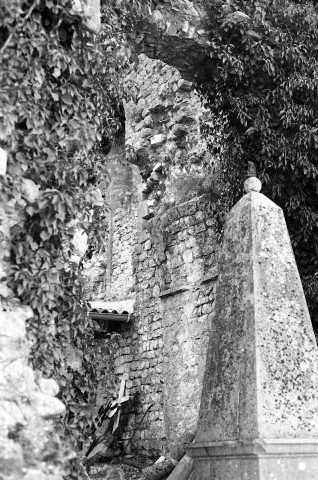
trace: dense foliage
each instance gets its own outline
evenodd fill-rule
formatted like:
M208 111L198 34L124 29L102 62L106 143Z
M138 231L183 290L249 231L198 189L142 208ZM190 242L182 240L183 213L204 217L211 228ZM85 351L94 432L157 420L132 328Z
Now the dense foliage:
M9 154L8 172L1 185L1 202L15 203L21 218L12 230L11 286L22 302L31 306L35 314L28 326L28 334L33 343L32 364L46 375L54 375L62 387L62 396L68 408L65 420L67 430L80 438L90 422L84 409L93 401L96 381L87 343L93 332L82 293L79 265L71 261L74 250L72 240L75 228L82 228L97 249L106 226L106 211L95 206L95 186L106 181L104 155L121 123L122 72L130 58L122 26L127 30L138 8L137 2L115 0L104 2L104 27L98 35L88 29L82 16L73 9L70 0L2 0L0 4L0 144ZM208 1L210 40L208 48L211 61L206 77L200 79L200 88L218 127L218 133L211 128L212 147L219 153L230 199L226 199L227 206L235 201L249 160L255 162L267 194L284 209L312 315L317 327L318 205L317 198L318 94L318 17L314 4L308 1L266 0ZM83 352L81 372L64 363L70 347Z
M221 156L226 172L224 178L231 184L228 190L232 204L241 193L241 179L246 173L249 160L256 163L258 175L263 182L263 191L282 207L286 217L312 318L317 332L318 323L318 163L318 12L312 1L268 0L214 0L206 3L209 18L207 27L210 33L208 51L211 61L204 77L200 79L201 92L214 117L222 121L222 140L211 145L218 152L223 151Z
M85 17L76 11L69 0L14 0L0 3L0 102L0 144L9 154L7 175L2 178L1 202L15 205L20 216L18 222L12 229L12 272L10 285L22 302L32 307L35 317L28 323L28 335L32 343L32 365L48 376L54 375L62 389L62 398L68 407L65 420L66 431L80 440L92 421L87 416L86 409L94 399L96 379L91 356L87 344L92 335L93 327L89 321L80 278L80 264L71 261L74 257L73 235L76 229L84 230L97 249L101 245L106 226L106 210L95 206L95 186L107 179L104 156L114 135L121 125L120 107L122 100L121 75L129 60L129 52L120 25L136 8L135 2L108 1L104 9L104 27L98 35L86 27ZM82 366L79 372L76 367L66 363L71 348L82 352ZM119 2L122 7L120 15L116 7Z

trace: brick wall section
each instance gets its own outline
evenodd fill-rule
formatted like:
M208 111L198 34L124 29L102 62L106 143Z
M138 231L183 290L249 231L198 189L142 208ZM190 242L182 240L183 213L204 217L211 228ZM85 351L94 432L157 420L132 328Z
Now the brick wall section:
M134 289L135 281L133 273L132 258L137 245L137 206L132 202L129 209L121 208L115 210L113 218L112 252L112 261L110 266L108 255L109 252L107 248L109 239L107 234L105 240L106 252L100 255L94 255L96 263L93 261L91 266L84 270L85 291L87 298L93 300L100 299L113 301L134 298L135 294ZM96 338L90 342L89 348L93 349L95 358L94 362L94 366L97 372L98 382L98 386L96 404L93 410L96 412L101 405L105 405L113 396L118 391L120 380L114 362L114 356L118 356L117 345L113 340ZM107 274L107 270L112 264L112 274L110 278ZM124 355L128 353L128 348L122 348L121 351ZM107 282L111 277L111 283Z
M125 158L125 151L123 138L119 138L105 161L107 161L108 172L111 178L111 183L104 185L100 182L98 185L104 197L108 212L108 221L105 227L104 247L102 252L95 252L91 260L84 262L83 279L86 298L90 300L121 300L134 297L133 288L134 282L132 272L132 256L137 240L137 232L138 216L137 212L138 186L142 181L137 166L129 164Z
M113 244L112 267L111 298L107 299L118 300L122 300L134 297L134 281L132 261L132 257L137 244L137 229L138 217L136 205L132 204L129 211L122 208L116 210L113 221Z
M145 417L134 438L133 444L146 450L154 449L157 453L186 428L196 423L205 358L205 351L212 307L216 271L217 249L213 212L206 197L182 203L198 193L185 180L185 169L189 170L188 179L195 175L204 176L202 163L210 161L207 145L200 132L200 123L205 114L191 82L185 81L173 67L141 55L137 72L130 75L129 82L136 87L136 97L125 105L126 123L125 142L136 154L130 158L139 168L144 181L148 181L156 164L163 163L163 173L149 193L141 195L128 204L122 205L117 200L113 210L112 271L111 280L106 274L107 284L98 291L98 297L107 300L119 300L136 297L134 323L122 325L120 347L115 354L115 371L119 377L126 374L128 391L131 395L139 389L141 393L140 412L135 420L137 426L150 403L153 409ZM153 219L141 213L145 204ZM141 182L140 177L133 183L136 188ZM118 149L110 155L122 155ZM107 251L105 264L111 260ZM118 175L118 171L113 174L114 183ZM210 277L202 285L205 276ZM138 205L139 218L135 212ZM175 202L178 206L171 208Z
M134 438L134 444L141 448L152 449L159 453L186 428L196 424L205 359L205 352L210 324L216 277L216 262L218 247L216 240L212 217L213 207L205 198L201 197L174 208L161 217L156 217L148 222L148 231L140 232L138 244L134 258L134 273L136 281L136 318L133 323L122 328L121 346L116 353L115 365L117 374L127 374L127 387L131 395L138 389L141 393L141 410L136 419L137 425L148 406L153 403L152 411L146 415Z

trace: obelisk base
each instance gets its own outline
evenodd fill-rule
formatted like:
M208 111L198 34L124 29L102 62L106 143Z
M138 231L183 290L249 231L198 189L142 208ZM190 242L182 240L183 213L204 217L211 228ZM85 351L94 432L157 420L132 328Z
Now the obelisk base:
M269 440L255 439L250 441L244 441L210 442L193 444L188 446L188 455L194 459L194 466L197 480L318 480L318 439L279 439Z

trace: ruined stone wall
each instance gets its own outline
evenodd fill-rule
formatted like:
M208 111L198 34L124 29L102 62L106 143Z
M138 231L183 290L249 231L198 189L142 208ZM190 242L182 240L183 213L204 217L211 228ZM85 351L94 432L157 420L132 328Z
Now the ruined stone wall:
M134 290L135 284L133 272L132 259L137 243L137 232L138 214L136 205L131 205L127 212L124 208L120 208L115 211L113 222L113 243L112 268L111 294L109 299L116 300L124 300L135 296Z
M133 297L132 255L137 241L137 225L138 186L142 183L138 167L129 163L125 157L125 147L124 138L120 137L116 141L107 157L104 159L110 179L110 183L104 184L97 182L104 201L104 208L107 212L107 219L103 234L104 235L103 248L99 251L95 251L90 259L84 258L83 282L85 287L85 293L87 300L122 300Z
M117 375L126 374L128 393L132 394L137 390L141 392L141 410L136 419L137 425L150 404L154 405L145 417L134 438L135 446L149 450L154 450L158 453L188 427L196 425L205 359L205 351L210 324L210 317L213 305L214 287L217 276L216 266L218 246L216 239L214 221L212 217L214 207L204 196L173 208L163 216L153 218L147 222L147 229L140 232L134 259L135 288L136 292L135 320L122 328L121 347L117 350L115 363Z
M205 0L196 0L192 1L188 0L160 0L151 2L151 8L137 24L137 28L127 34L132 45L139 53L143 53L153 59L159 59L164 62L177 68L185 79L189 79L193 81L197 76L204 75L208 75L208 70L211 60L206 53L205 48L208 42L208 35L210 32L206 31L206 25Z
M163 162L175 160L184 163L188 161L188 152L191 146L190 138L196 130L197 119L200 113L201 107L198 97L193 93L192 83L182 79L179 72L172 67L157 60L152 60L144 55L140 55L136 72L132 72L129 77L129 85L134 88L135 98L125 106L126 124L126 144L132 146L137 156L136 162L144 173L147 174L147 169L159 161ZM179 150L177 158L173 156Z
M115 352L114 371L118 378L125 374L128 395L140 391L140 411L135 420L137 428L133 443L138 448L155 451L157 455L185 429L196 424L205 358L205 349L210 322L216 276L217 252L216 225L213 217L215 205L210 203L208 196L197 198L199 184L208 176L202 165L212 160L200 128L201 122L205 120L205 112L191 82L182 79L178 71L162 62L140 55L137 71L131 74L128 82L136 95L125 105L126 121L125 143L129 152L125 159L124 150L116 148L111 151L110 160L115 158L117 166L129 160L135 163L132 182L127 177L121 178L127 167L114 171L111 188L107 192L107 198L112 207L109 230L105 238L104 267L99 274L99 287L91 292L91 299L115 300L136 299L133 322L122 326L120 346ZM130 184L134 186L130 201L124 198ZM152 409L142 418L151 403ZM108 390L109 386L106 381L103 389ZM99 339L99 350L104 341Z
M216 276L217 252L216 225L213 219L214 207L206 196L197 200L201 185L210 173L203 167L216 161L209 152L207 141L201 132L201 124L208 119L199 97L190 81L183 79L176 68L141 54L137 68L127 78L127 89L132 96L125 106L125 144L128 154L121 151L122 159L136 165L142 177L133 182L135 189L132 202L114 202L113 194L108 195L113 208L104 259L105 267L100 276L99 288L92 293L105 300L122 300L136 297L134 322L121 326L120 346L115 353L115 374L126 377L127 394L141 393L140 411L135 420L137 429L133 442L134 446L159 453L186 428L196 425L205 357L205 349L210 322ZM126 192L125 183L117 180L118 171L112 176L117 185L112 185L111 190ZM152 409L142 418L151 403ZM120 154L112 151L110 157Z
M180 185L184 180L185 172L192 177L207 175L202 168L202 164L212 163L212 158L207 147L207 141L201 133L201 123L207 120L207 113L203 108L199 97L195 91L191 82L184 80L176 69L157 60L148 59L145 55L139 55L139 62L136 72L132 72L128 80L129 87L135 91L135 98L125 105L126 123L126 146L130 147L135 154L129 159L138 165L145 182L146 193L143 198L148 201L148 207L156 213L162 203L170 204L174 202L179 203L190 198L188 191L180 189ZM162 164L164 177L159 179L152 173L153 169L158 162Z

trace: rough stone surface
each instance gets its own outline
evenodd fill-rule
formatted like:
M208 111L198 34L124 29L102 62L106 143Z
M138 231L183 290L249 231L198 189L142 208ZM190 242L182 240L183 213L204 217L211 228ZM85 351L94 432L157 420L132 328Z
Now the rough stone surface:
M44 418L51 418L55 416L59 415L65 412L65 406L60 400L49 394L45 394L41 392L36 392L33 396L31 400L34 407L39 415Z
M195 474L193 464L193 459L187 455L184 455L184 456L179 462L172 472L168 477L167 480L195 480Z
M56 383L54 379L48 379L40 378L38 382L38 384L39 388L42 393L47 395L56 396L59 392L59 387L57 383Z
M91 299L120 300L136 297L134 322L121 327L120 347L115 354L114 371L119 378L123 375L129 376L126 384L128 393L140 392L141 403L136 422L140 421L149 405L153 404L134 437L134 445L148 450L155 449L158 454L187 427L196 423L201 389L206 347L213 305L217 258L216 225L213 208L207 198L197 199L199 186L208 176L201 164L217 163L217 154L213 159L201 130L201 124L209 119L193 86L194 70L205 57L204 49L205 35L202 25L202 7L199 2L182 1L155 4L151 15L134 34L139 35L139 48L146 53L139 56L138 67L127 77L127 88L131 94L131 100L125 104L125 143L131 153L127 157L141 175L134 184L137 195L131 195L132 202L113 202L117 194L112 186L112 217L109 230L106 234L107 251L88 262L85 274L87 281L87 296ZM124 155L118 151L115 155L123 163ZM120 173L114 171L112 178L120 178ZM106 397L108 386L106 382L103 389ZM156 42L157 52L153 47Z
M136 419L136 425L140 421L149 404L154 403L135 435L134 444L148 450L155 449L158 453L187 429L196 424L205 358L205 347L207 343L213 304L218 246L213 229L205 223L210 221L213 207L204 197L186 203L172 209L164 215L155 217L146 224L149 237L142 235L133 255L134 288L136 297L134 322L123 326L121 330L122 337L119 348L115 355L115 370L118 375L128 374L127 391L132 394L138 390L141 394L141 410ZM206 283L201 283L204 276L213 271L214 274L207 278ZM196 225L203 225L204 229L197 229Z
M219 277L202 396L196 446L191 448L191 455L197 458L197 474L201 480L237 478L255 479L270 478L277 480L281 478L310 479L318 475L318 352L298 272L292 250L282 210L262 194L251 192L243 197L228 215L219 265ZM297 468L299 464L304 465L303 470ZM241 459L246 453L246 462ZM226 456L232 457L229 463Z
M134 29L127 32L130 43L137 52L146 54L149 58L162 60L178 69L185 79L194 81L198 72L206 75L211 60L204 50L208 40L208 33L205 29L205 17L204 2L200 0L191 1L187 0L171 0L163 2L151 2L151 8L145 8L143 18L139 20ZM73 0L73 8L78 13L87 15L87 25L96 32L100 27L100 0ZM240 13L235 11L236 16Z
M4 149L0 148L0 175L4 176L6 174L7 164L7 153Z
M255 177L249 177L244 183L244 189L246 193L248 193L252 191L259 192L261 191L262 185L259 179Z
M141 53L145 53L149 58L155 59L159 59L179 70L185 80L194 80L198 72L205 72L209 63L209 58L204 50L207 43L207 32L205 31L203 2L198 0L192 2L187 0L173 0L170 2L156 2L155 7L148 17L146 16L138 23L136 31L129 33L130 41L137 51Z
M119 347L114 349L114 369L112 370L112 357L107 354L105 340L95 340L93 348L97 351L103 349L97 369L101 371L98 405L110 397L116 384L113 374L119 379L126 374L126 395L140 391L140 404L136 419L136 425L140 422L149 405L154 404L143 420L134 437L134 447L154 451L159 454L187 428L196 424L203 376L206 348L211 319L217 270L218 245L213 220L214 205L205 197L200 197L172 208L163 215L154 216L141 230L140 219L136 216L134 202L129 209L120 206L114 209L113 223L114 227L111 253L112 261L105 255L104 265L112 264L111 289L104 285L101 289L94 280L94 273L90 278L90 296L104 294L104 300L123 300L131 297L135 299L134 320L120 327ZM101 375L107 366L112 375Z
M144 218L148 219L157 213L162 199L169 204L183 202L190 198L189 192L193 186L194 179L198 175L207 176L201 167L202 162L210 163L214 160L208 150L206 140L200 131L201 121L207 121L206 114L203 110L199 97L194 90L193 84L182 79L178 70L158 60L152 60L144 55L140 55L137 71L130 74L127 80L127 88L135 90L134 100L129 101L125 106L126 125L125 138L126 145L131 147L136 155L130 160L139 166L143 178L147 183L147 196L142 200L152 200L152 204L145 204ZM160 175L155 175L157 163L161 164Z

